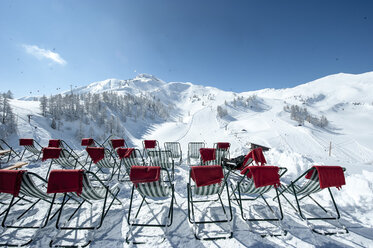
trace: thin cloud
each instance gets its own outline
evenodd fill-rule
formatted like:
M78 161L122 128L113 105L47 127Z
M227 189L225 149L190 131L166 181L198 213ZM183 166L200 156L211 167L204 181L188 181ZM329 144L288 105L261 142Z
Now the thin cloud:
M50 60L61 65L65 65L68 63L57 53L53 52L50 50L42 49L35 45L23 45L23 47L27 53L28 53L34 56L39 59L41 59L45 58Z

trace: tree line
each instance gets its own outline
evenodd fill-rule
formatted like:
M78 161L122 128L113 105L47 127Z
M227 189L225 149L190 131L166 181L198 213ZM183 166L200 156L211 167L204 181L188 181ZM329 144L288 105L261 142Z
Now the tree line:
M14 114L11 108L8 100L13 98L13 94L10 90L5 93L0 93L0 137L4 139L5 138L9 136L11 134L15 132L16 128L16 119Z
M95 131L91 126L96 126L102 129L104 133L102 135L112 134L123 135L123 124L130 120L134 122L140 121L146 119L150 119L156 121L162 121L167 120L170 116L170 111L174 107L171 105L165 105L158 99L153 96L142 94L138 96L127 94L119 94L111 92L107 92L95 94L89 93L79 94L75 94L71 93L54 95L49 97L44 96L40 98L40 107L42 115L51 119L51 127L60 130L63 125L64 121L79 121L79 125L76 131L77 138L88 136L96 136Z

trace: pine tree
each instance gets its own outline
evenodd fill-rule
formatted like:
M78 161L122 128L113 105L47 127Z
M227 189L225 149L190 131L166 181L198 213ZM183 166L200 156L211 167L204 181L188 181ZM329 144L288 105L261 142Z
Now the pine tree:
M47 98L44 94L43 96L40 100L40 106L42 113L42 114L45 118L47 111L48 100Z

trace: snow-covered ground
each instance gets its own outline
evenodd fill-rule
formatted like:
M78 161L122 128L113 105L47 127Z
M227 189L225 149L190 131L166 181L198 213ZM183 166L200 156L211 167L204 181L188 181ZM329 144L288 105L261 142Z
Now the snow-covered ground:
M266 89L254 92L235 93L222 91L216 88L199 86L188 83L167 83L148 75L142 75L132 80L106 80L78 89L76 93L91 92L116 91L120 94L124 93L139 94L144 92L157 97L164 102L170 102L176 105L173 120L152 125L129 122L125 125L132 143L140 147L143 139L156 139L161 143L169 141L177 141L181 143L183 154L183 164L176 169L174 219L164 242L157 243L163 232L160 228L136 228L135 232L138 238L147 241L147 246L172 247L240 247L261 246L306 247L325 246L358 247L373 247L373 128L373 72L357 75L341 74L333 75L290 89ZM186 161L188 142L203 141L210 147L216 142L231 142L231 157L248 153L251 142L271 147L265 154L268 164L285 167L289 170L282 179L283 184L288 183L313 165L321 164L342 166L346 168L346 184L340 191L332 189L341 214L340 222L348 228L349 233L335 236L322 236L312 233L306 223L300 219L290 205L283 201L284 219L282 225L289 232L287 236L262 238L257 233L276 228L277 223L270 224L262 223L247 224L241 219L239 207L233 202L233 239L210 241L197 241L193 235L193 226L188 221L186 183L187 185L189 167ZM11 105L17 115L18 133L10 137L9 142L18 149L18 137L33 138L46 147L50 138L61 138L78 151L83 150L74 135L77 123L66 123L63 130L58 131L50 128L49 121L40 115L39 102L12 100ZM131 191L131 185L122 182L119 197L123 203L123 207L115 205L108 214L101 229L97 230L91 247L126 247L125 236L129 229L126 221ZM300 127L296 121L290 119L290 113L284 111L285 105L298 105L317 116L325 115L330 123L327 127L321 128L306 122ZM57 234L52 221L46 228L41 230L32 247L47 246L50 239ZM144 218L152 219L165 217L166 205L161 205L150 211L145 205ZM231 104L235 97L248 97L256 95L257 103L251 108ZM214 225L203 225L202 234L230 231L228 224ZM49 163L37 161L30 164L27 169L44 176ZM9 229L1 232L1 240L12 237L31 235L34 231L25 230L18 232ZM57 237L66 237L68 241L84 239L74 232L62 232ZM330 207L332 205L326 190L315 197ZM212 205L206 215L219 216L219 205ZM217 109L219 105L227 110L228 115L221 118L217 116ZM254 212L267 214L262 204L255 203ZM37 208L28 220L42 215L42 208ZM148 130L144 135L138 135L132 131L141 128ZM317 224L330 229L330 223L320 221ZM309 213L314 213L311 204L307 202L306 208ZM80 215L78 222L84 222L87 215ZM141 199L137 196L135 206L139 206ZM27 114L32 114L31 123L27 121ZM94 207L91 211L96 213L99 208ZM271 205L278 206L273 201L269 200ZM329 156L330 142L332 151Z

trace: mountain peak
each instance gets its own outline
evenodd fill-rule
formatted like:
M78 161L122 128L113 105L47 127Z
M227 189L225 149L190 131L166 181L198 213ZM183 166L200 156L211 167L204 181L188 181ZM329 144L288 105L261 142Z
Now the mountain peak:
M134 79L134 80L147 81L145 82L152 81L163 82L163 81L154 76L150 74L142 73L138 74Z

